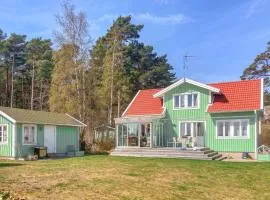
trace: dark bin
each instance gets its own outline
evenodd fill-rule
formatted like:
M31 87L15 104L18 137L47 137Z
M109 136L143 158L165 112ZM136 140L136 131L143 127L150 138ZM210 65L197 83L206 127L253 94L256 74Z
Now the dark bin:
M41 159L48 157L47 156L47 147L34 147L34 151L35 155L38 155L38 158Z
M242 155L242 159L248 159L249 157L249 156L248 152L243 152Z

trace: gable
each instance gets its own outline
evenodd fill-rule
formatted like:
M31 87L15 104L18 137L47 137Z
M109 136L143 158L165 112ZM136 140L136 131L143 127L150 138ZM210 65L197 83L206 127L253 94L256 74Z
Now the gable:
M198 82L187 78L183 78L178 81L163 89L155 94L154 95L155 99L157 97L161 97L165 95L165 93L166 93L177 87L178 87L186 83L188 83L194 85L198 87L203 88L215 93L219 93L220 90L219 89L212 86L201 83Z

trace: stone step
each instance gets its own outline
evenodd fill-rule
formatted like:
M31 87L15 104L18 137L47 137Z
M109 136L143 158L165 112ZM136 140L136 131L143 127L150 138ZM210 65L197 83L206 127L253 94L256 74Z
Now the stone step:
M211 156L212 160L216 160L220 158L221 156L222 158L222 154L218 154L216 155L212 157Z
M223 156L215 160L222 161L226 159L228 158L225 156Z
M215 151L212 152L207 154L208 157L212 157L218 154L218 152L213 152Z

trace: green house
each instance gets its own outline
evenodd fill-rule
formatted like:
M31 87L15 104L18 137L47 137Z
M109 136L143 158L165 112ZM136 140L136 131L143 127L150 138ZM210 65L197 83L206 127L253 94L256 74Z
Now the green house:
M53 113L54 112L34 111L14 108L0 107L0 157L17 158L27 157L34 154L34 147L41 146L47 146L47 153L63 155L70 151L80 151L79 136L81 127L86 125L67 114Z
M195 81L187 78L183 78L169 86L165 88L140 90L128 106L120 118L115 119L117 131L116 138L116 149L139 148L186 148L194 149L199 148L208 148L215 151L231 154L246 152L255 157L257 150L259 138L261 131L261 122L263 115L263 79L206 84Z

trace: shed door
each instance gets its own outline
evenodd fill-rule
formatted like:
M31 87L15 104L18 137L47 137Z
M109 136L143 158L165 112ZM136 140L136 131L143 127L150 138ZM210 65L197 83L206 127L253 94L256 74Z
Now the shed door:
M48 149L47 150L48 153L56 153L56 127L54 126L46 126L48 125L44 126L44 147L45 145Z

